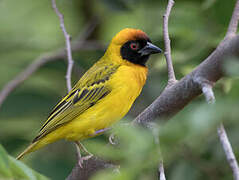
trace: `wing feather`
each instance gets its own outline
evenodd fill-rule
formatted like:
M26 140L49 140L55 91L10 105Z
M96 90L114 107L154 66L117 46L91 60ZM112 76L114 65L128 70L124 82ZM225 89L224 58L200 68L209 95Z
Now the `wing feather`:
M118 66L109 65L106 69L105 67L100 68L95 65L79 80L79 81L73 88L56 106L50 114L47 120L43 125L37 137L32 141L34 142L40 139L46 135L60 126L72 120L81 114L86 110L95 105L98 101L102 99L111 92L111 88L108 83L110 79L111 75L115 73L118 67Z

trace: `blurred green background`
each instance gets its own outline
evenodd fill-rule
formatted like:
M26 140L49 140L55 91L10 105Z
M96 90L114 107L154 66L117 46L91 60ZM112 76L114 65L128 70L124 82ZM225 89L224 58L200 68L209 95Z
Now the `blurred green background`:
M102 172L93 179L130 179L149 180L157 178L157 165L162 155L164 160L165 170L167 179L173 180L226 179L232 179L232 173L217 137L216 126L223 120L236 155L239 160L239 104L238 100L239 94L238 64L231 59L227 59L229 63L224 68L228 76L217 83L215 87L216 105L211 106L207 105L203 97L197 98L183 110L168 122L161 120L152 133L145 130L133 129L126 126L115 128L121 140L121 147L117 149L107 146L108 141L106 135L83 141L87 148L92 152L108 159L113 159L121 164L121 174L107 172ZM0 91L7 82L12 79L43 53L52 52L64 46L64 37L60 28L58 18L52 9L50 0L33 1L29 0L0 0ZM50 111L60 98L66 94L65 74L67 65L65 61L60 60L46 64L23 83L7 98L0 110L0 142L9 154L14 157L28 145L37 133L40 127L46 119ZM170 18L169 27L172 49L172 55L177 78L179 79L191 71L212 52L223 38L229 22L235 2L235 0L180 0L175 3ZM78 37L80 33L93 18L97 17L100 22L89 38L103 45L107 45L115 34L122 29L127 27L138 28L146 32L154 43L164 49L162 33L162 16L166 7L166 0L74 0L57 0L58 9L65 15L65 23L68 33L72 35L73 40ZM52 179L60 180L66 178L71 171L76 161L75 148L72 143L61 141L48 146L25 157L23 162L36 171ZM154 55L148 63L149 71L148 80L141 94L128 114L121 122L133 119L158 96L167 83L167 71L163 55ZM104 54L104 50L100 48L92 50L82 50L74 53L75 66L80 67L82 73L86 70ZM72 80L74 84L79 78L79 74L73 73ZM160 147L153 141L159 137L160 141ZM3 161L0 157L0 168Z

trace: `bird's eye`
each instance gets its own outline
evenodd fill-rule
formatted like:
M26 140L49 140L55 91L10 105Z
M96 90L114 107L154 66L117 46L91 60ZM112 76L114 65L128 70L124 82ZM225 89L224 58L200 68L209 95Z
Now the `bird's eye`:
M130 44L130 48L133 50L138 50L139 48L139 44L135 42L133 42Z

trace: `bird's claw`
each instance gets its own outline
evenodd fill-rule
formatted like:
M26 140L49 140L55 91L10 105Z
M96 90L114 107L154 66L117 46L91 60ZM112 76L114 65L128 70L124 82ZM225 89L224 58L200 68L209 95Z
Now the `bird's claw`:
M91 154L86 156L80 157L78 157L78 164L82 169L83 167L83 161L89 160L89 159L93 157L93 155Z
M115 135L112 133L109 137L109 141L111 145L116 145L117 144L115 140Z

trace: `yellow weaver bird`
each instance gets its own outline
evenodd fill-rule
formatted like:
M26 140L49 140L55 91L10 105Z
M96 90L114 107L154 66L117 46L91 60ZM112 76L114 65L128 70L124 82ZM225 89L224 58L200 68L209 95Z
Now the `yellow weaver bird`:
M114 123L124 117L131 107L136 98L138 97L146 81L147 75L147 68L145 64L151 54L160 53L161 49L152 44L148 36L141 30L126 28L119 32L112 40L103 57L90 68L82 77L72 89L56 106L50 114L47 120L41 128L39 133L32 142L17 158L18 159L22 158L25 154L35 151L49 144L61 139L77 142L78 146L80 146L79 141L99 134Z

